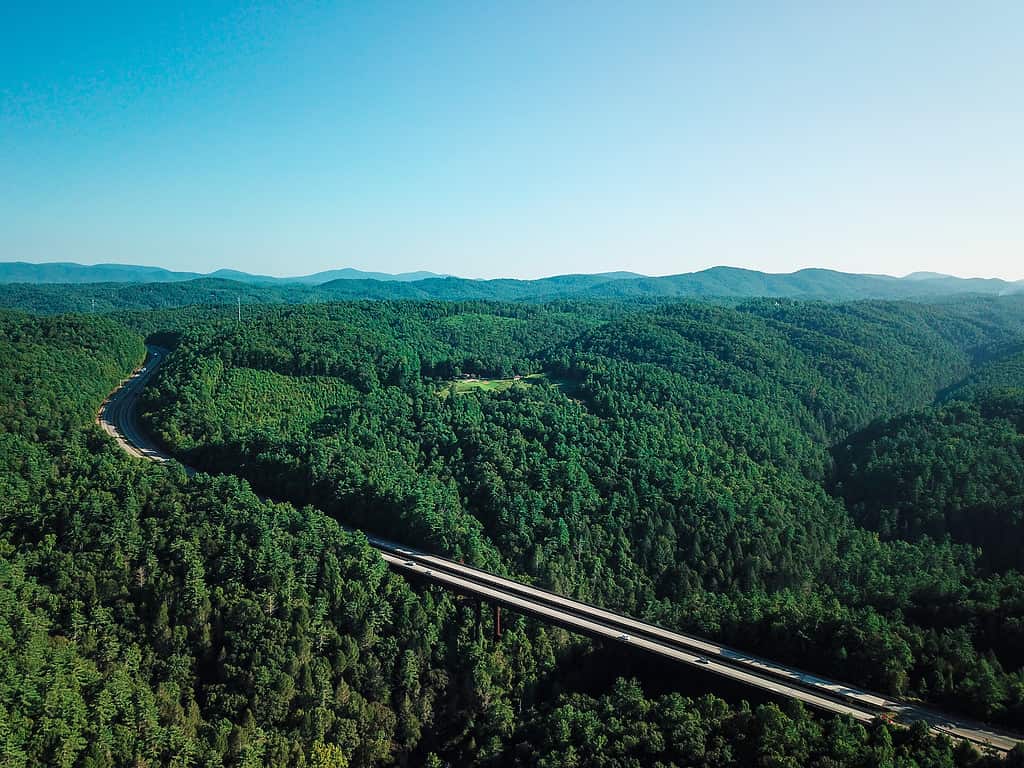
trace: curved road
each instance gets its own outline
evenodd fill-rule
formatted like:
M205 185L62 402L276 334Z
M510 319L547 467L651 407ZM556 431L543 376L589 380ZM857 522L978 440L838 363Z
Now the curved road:
M383 558L397 571L429 580L454 591L486 600L593 637L624 643L779 696L796 699L820 710L848 715L865 723L883 715L904 724L923 719L933 731L999 751L1008 751L1021 740L1020 736L868 691L729 648L697 636L674 632L543 590L369 535L369 543L380 551ZM130 455L158 462L171 461L138 427L135 410L140 392L169 352L161 347L149 346L148 360L109 397L98 414L97 421Z
M136 410L137 402L144 386L160 365L169 351L160 347L147 345L148 352L146 362L121 384L103 403L97 417L97 422L108 434L112 436L125 451L138 458L143 458L162 463L169 461L170 457L161 452L145 435L138 425Z

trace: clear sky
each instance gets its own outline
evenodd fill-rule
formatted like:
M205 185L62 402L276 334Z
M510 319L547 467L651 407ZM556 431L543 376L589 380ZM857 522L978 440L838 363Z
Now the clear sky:
M541 275L626 269L649 274L677 273L723 264L782 272L809 266L894 274L923 270L1024 279L1024 2L889 2L534 2L248 4L232 2L0 3L0 260L140 263L203 271L226 267L271 274L297 274L344 266L387 271L425 269L474 277Z

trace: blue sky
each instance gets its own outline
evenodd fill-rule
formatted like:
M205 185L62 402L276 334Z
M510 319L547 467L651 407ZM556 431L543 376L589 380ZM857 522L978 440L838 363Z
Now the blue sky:
M723 264L780 272L810 266L894 274L928 269L956 274L1024 278L1024 2L696 2L667 3L176 3L4 3L0 9L0 260L140 263L203 271L226 267L271 274L296 274L343 266L388 271L423 269L475 277L543 275L623 269L666 275Z

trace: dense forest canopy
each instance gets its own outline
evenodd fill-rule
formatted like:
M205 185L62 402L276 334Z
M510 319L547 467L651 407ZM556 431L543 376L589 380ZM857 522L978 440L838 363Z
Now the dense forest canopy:
M261 501L244 482L231 478L194 477L129 459L90 423L103 398L141 358L142 338L104 319L0 317L4 400L21 405L0 413L0 657L0 760L5 766L274 765L342 766L424 762L433 748L464 764L496 758L514 725L513 707L526 704L568 638L519 621L508 622L501 642L490 641L474 624L472 609L444 593L415 589L387 568L361 535L344 532L322 512Z
M828 304L759 298L730 306L696 303L357 302L251 308L240 324L218 307L53 317L0 313L0 499L0 754L9 765L748 765L996 765L927 733L811 716L798 706L742 706L709 696L647 695L637 682L620 681L604 692L568 690L567 661L587 656L592 643L514 616L499 641L477 624L472 604L394 575L349 525L385 534L670 626L687 628L838 678L1017 727L1024 724L1024 578L1020 573L1023 382L1013 361L1024 338L1024 302L1008 299L917 304L878 302ZM175 347L142 403L147 426L170 450L208 473L194 476L126 458L92 423L101 400L143 356L143 335Z
M925 536L880 537L849 494L874 480L844 478L829 449L877 420L924 407L1021 336L1024 304L971 302L955 305L864 303L833 305L764 299L727 307L696 303L661 305L339 304L270 309L238 327L192 325L145 403L149 427L168 447L196 466L247 476L261 492L322 508L343 522L533 580L546 587L668 624L710 634L732 643L872 687L1011 723L1024 719L1020 575L1003 550L986 553L974 546L1019 535L1020 520L1010 512L972 519L980 540L936 530ZM547 386L483 387L490 380L540 374ZM1005 492L981 482L995 501L1012 505L1012 471ZM468 388L459 383L466 377L484 380Z
M927 537L936 540L951 538L980 548L980 563L989 570L1024 569L1024 387L986 394L939 408L932 408L875 424L837 450L834 492L841 496L860 525L879 532L884 538L917 541Z

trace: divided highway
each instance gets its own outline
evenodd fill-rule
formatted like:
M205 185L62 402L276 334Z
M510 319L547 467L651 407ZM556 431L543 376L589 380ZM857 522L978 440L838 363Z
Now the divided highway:
M155 346L147 345L147 359L145 364L131 374L129 378L123 380L120 387L111 394L103 404L97 418L97 422L107 433L113 437L126 452L138 458L144 458L157 462L167 462L171 458L164 454L146 438L137 423L136 407L138 399L146 383L155 372L168 353L166 349Z
M904 724L922 719L934 731L1000 751L1009 751L1022 737L841 683L732 649L700 637L671 631L386 540L370 536L369 541L395 570L434 582L439 585L596 638L622 643L780 696L795 699L820 710L848 715L864 723L883 715ZM138 396L169 351L150 345L147 363L126 380L104 403L96 420L130 455L158 462L171 460L139 428L135 413Z

